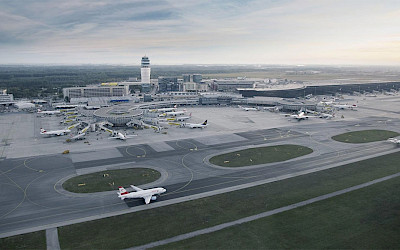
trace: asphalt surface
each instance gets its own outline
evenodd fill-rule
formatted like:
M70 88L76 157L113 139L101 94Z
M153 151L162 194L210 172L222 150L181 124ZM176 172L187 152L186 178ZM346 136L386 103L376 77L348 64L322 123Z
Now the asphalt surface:
M163 169L167 173L162 183L158 183L167 189L167 193L161 196L159 200L167 200L234 186L294 173L310 169L315 169L326 165L356 160L367 155L371 156L394 149L395 145L385 142L379 142L363 144L344 144L331 140L329 136L342 132L346 132L350 127L361 126L359 122L337 122L312 126L312 130L306 123L280 129L272 129L258 130L232 134L221 136L221 144L211 138L209 143L203 138L198 141L194 139L175 140L166 142L173 150L157 152L147 144L131 145L118 147L119 154L113 158L73 162L71 155L64 155L60 154L22 158L6 159L0 162L0 181L1 185L0 206L0 235L18 230L36 227L128 209L129 207L144 206L143 199L125 201L121 201L114 192L108 192L92 194L73 194L62 190L61 183L68 177L76 175L77 171L88 168L102 168L115 169L122 165L137 165ZM308 146L314 150L312 154L295 159L289 161L245 168L225 168L213 166L206 161L212 155L243 148L265 145L289 144ZM361 127L376 128L378 120L372 117L364 120ZM396 128L400 121L392 121L388 126ZM236 137L235 141L225 142L229 140ZM142 187L151 187L151 183Z
M3 143L0 147L0 237L6 237L18 231L49 226L70 221L84 221L88 218L131 210L131 208L147 208L142 199L125 201L119 199L115 191L92 194L73 194L62 189L63 181L78 174L90 172L131 167L143 167L154 168L162 173L162 179L140 187L147 188L157 186L165 187L168 191L153 203L187 197L240 186L278 177L289 176L309 171L318 170L327 165L338 165L397 150L395 145L385 142L378 142L363 144L348 144L332 141L331 136L350 131L368 129L385 129L399 132L400 118L396 112L398 98L394 99L385 98L371 105L371 101L359 98L358 104L367 108L357 111L339 111L347 118L336 118L332 120L316 119L301 122L291 121L281 115L268 112L248 112L232 107L193 107L192 122L203 121L205 116L209 118L210 124L208 128L195 130L174 128L168 128L168 134L156 134L151 131L139 131L136 139L124 142L107 139L107 134L96 132L91 134L89 138L90 143L78 142L66 145L65 138L58 137L44 138L39 134L39 128L60 129L59 118L51 117L38 118L33 114L4 114L0 127L0 137ZM213 155L249 147L296 143L314 149L312 154L284 162L241 168L224 168L211 165L207 160ZM68 156L60 153L67 148L72 151Z

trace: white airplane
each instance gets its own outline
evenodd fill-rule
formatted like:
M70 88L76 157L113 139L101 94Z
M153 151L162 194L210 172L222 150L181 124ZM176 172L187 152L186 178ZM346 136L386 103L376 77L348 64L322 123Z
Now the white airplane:
M259 111L259 109L252 107L244 107L239 105L239 107L246 111Z
M158 126L153 125L144 123L141 124L146 128L150 128L154 129L154 132L160 132L163 128L164 130L164 128L158 125Z
M398 145L400 144L400 139L392 138L388 138L387 141Z
M335 115L335 114L322 113L318 116L321 118L330 119L336 116Z
M190 112L189 116L182 116L168 118L158 120L162 122L181 121L185 121L189 119L190 119L192 114Z
M53 111L43 111L39 109L38 109L37 113L40 114L52 115L56 114L60 114L61 112L57 110Z
M186 111L187 110L182 110L184 111L167 112L163 114L165 114L165 116L170 117L174 117L181 116L185 115Z
M180 127L197 128L201 128L202 129L208 126L207 121L206 119L204 122L200 124L188 123L184 123L180 124Z
M40 130L40 134L43 135L53 135L60 136L65 135L71 132L71 130L69 129L56 130L50 131L46 131L45 129L41 128Z
M397 94L394 92L384 92L385 95L389 95L394 96Z
M155 188L144 190L135 186L131 185L131 187L136 191L134 192L127 192L126 189L121 186L119 188L118 197L122 199L120 200L135 198L143 198L145 202L145 204L149 204L151 200L156 200L159 195L166 192L166 189L161 187L159 188Z
M124 134L120 132L116 131L112 131L112 137L109 137L109 139L115 139L126 140L134 137L138 135L127 135L126 133Z
M347 109L349 109L354 110L352 109L357 108L357 105L355 104L351 105L345 104L335 104L332 106L338 109L344 109L342 110Z
M84 128L80 131L76 135L71 137L71 140L80 140L84 139L85 134L86 136L86 131L90 128L90 124Z
M45 135L53 135L60 136L65 135L71 132L71 128L72 129L77 126L80 125L80 121L79 123L74 124L64 129L60 130L46 131L45 129L41 128L40 130L40 134Z
M278 106L273 106L275 107L263 107L263 110L266 110L272 112L278 112L280 110Z
M305 114L302 110L300 113L292 115L290 115L290 117L296 119L297 121L306 120L304 119L315 118L319 116L313 116L305 115Z
M172 108L164 108L149 110L152 112L158 112L162 113L169 112L173 112L177 110L177 105L176 105Z

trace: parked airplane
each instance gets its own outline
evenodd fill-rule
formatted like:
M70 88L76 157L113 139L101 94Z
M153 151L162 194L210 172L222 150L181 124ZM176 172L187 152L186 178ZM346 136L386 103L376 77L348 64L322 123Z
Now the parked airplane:
M347 109L349 109L354 110L352 109L357 108L357 105L355 104L351 105L345 104L335 104L332 106L338 109L344 109L342 110Z
M181 116L185 115L186 111L187 110L182 110L184 111L179 111L169 112L163 113L166 115L164 116L170 117L174 117Z
M167 191L166 190L166 189L161 187L159 188L155 188L144 190L135 186L131 185L131 187L136 191L134 192L127 192L126 189L121 186L119 188L118 197L122 199L120 200L135 198L143 198L145 202L145 204L149 204L151 200L156 200L159 195Z
M200 124L188 123L184 123L180 124L180 127L197 128L202 128L202 129L208 126L207 121L206 119L204 122Z
M71 132L71 128L72 129L77 126L80 125L80 122L61 130L46 131L45 129L41 128L40 130L40 134L45 135L53 135L60 136L65 135Z
M387 141L390 142L391 142L398 145L400 144L400 139L392 138L388 138Z
M87 125L89 126L87 126L78 132L78 134L75 134L77 135L71 137L71 140L81 140L85 138L86 132L90 127L90 124Z
M318 116L321 118L330 119L336 116L335 115L335 114L322 113Z
M120 132L116 131L113 131L112 133L112 137L108 138L111 139L117 139L124 140L132 138L138 135L127 135L126 133L124 134Z
M168 118L160 119L159 121L163 122L184 121L190 119L192 114L190 112L189 116L181 116Z
M278 112L280 109L280 107L276 106L272 107L263 107L263 110L267 110L271 112Z
M153 109L149 111L154 112L158 112L162 113L169 112L173 112L177 110L177 105L176 105L172 108L167 108Z
M52 115L55 114L60 114L61 112L57 110L53 111L43 111L39 109L38 109L37 113L40 114Z
M259 109L252 107L244 107L239 105L239 107L246 111L259 111Z
M71 132L71 130L69 129L56 130L50 131L46 131L45 129L41 128L40 130L40 134L45 135L53 135L60 136L65 135Z
M306 120L304 119L315 118L319 116L313 116L305 115L305 114L302 110L300 113L292 115L289 116L292 118L297 119L297 121Z

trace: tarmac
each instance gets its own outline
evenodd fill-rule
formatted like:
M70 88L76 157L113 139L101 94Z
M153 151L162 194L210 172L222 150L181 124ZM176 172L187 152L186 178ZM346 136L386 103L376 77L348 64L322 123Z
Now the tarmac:
M60 117L38 117L34 114L3 114L0 124L0 135L2 139L0 169L0 238L21 233L42 229L49 229L72 222L81 221L151 208L160 204L191 199L196 196L209 195L262 182L266 180L276 180L323 169L328 166L337 166L362 159L398 150L396 145L386 142L376 142L364 144L346 144L330 140L331 136L350 131L369 129L385 129L399 132L400 119L396 107L400 99L386 96L373 97L347 97L347 103L356 103L359 107L357 111L338 111L335 118L330 120L317 118L299 122L277 113L258 111L246 111L233 107L187 107L188 112L192 112L192 123L209 120L209 126L204 129L179 128L172 126L165 130L168 134L156 133L150 129L135 131L128 129L127 134L134 133L139 136L125 141L111 140L106 132L91 132L87 138L88 143L78 141L69 143L65 142L66 136L54 137L44 137L38 133L41 127L49 130L62 128L59 123ZM155 202L144 207L142 200L121 201L114 192L106 192L91 194L74 194L63 190L61 184L69 177L90 172L138 166L152 168L162 172L162 178L156 182L141 186L143 188L158 186L164 186L168 191ZM297 144L309 147L315 150L312 154L288 161L245 168L225 168L212 165L207 161L212 155L249 147L274 145L279 144ZM69 155L60 154L67 149L71 151Z

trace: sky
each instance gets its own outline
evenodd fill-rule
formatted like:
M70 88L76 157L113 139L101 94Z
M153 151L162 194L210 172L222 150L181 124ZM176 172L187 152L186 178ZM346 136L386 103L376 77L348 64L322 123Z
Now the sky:
M152 64L163 65L192 64L273 64L380 65L400 65L400 0L225 0L47 0L0 0L0 64L115 64L138 65L142 56L147 54Z

